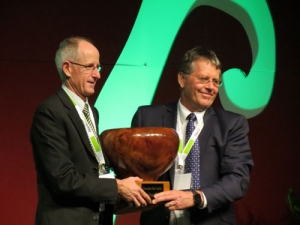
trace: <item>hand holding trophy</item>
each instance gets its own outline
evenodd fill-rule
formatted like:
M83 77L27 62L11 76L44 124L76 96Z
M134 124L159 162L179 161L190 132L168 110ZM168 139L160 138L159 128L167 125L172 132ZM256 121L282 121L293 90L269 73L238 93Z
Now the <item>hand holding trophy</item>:
M151 197L156 193L164 191L170 190L170 184L166 180L165 182L157 181L158 178L171 167L177 155L179 143L179 138L175 130L171 128L159 127L140 127L136 128L123 128L106 130L101 133L100 138L102 149L107 157L118 179L123 179L132 176L136 176L144 180L136 183ZM149 210L157 205L152 205L142 208L135 208L129 207L128 203L122 200L115 206L115 214L122 214L145 210Z

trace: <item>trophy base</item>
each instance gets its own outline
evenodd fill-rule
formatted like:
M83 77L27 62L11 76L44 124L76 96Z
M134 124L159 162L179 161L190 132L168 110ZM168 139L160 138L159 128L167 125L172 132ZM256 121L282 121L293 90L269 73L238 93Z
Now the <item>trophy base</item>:
M141 182L135 182L152 198L157 193L170 190L170 183L167 181L143 181ZM129 206L129 205L126 201L122 200L115 206L114 210L114 214L119 215L137 212L146 211L150 210L158 206L158 204L149 204L145 207L141 207Z
M167 181L144 181L140 182L135 182L152 198L153 198L155 194L160 192L169 191L170 189L170 183Z

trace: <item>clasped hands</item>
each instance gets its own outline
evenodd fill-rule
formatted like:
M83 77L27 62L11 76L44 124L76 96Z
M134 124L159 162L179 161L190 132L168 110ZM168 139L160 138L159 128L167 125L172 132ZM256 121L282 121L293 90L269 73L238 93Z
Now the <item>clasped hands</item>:
M162 192L155 194L153 199L151 200L150 196L139 186L136 183L136 181L142 182L140 181L144 181L138 177L131 177L121 180L117 180L118 186L118 191L122 198L128 202L130 206L140 207L144 207L148 205L148 204L152 204L165 203L165 207L171 210L177 210L189 208L194 206L194 200L192 191L187 191L173 190ZM201 199L203 203L202 192L201 194Z

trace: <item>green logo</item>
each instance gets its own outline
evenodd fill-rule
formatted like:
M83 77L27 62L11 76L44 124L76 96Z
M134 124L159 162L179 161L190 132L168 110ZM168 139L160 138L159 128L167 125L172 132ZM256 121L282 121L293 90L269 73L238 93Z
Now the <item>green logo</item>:
M131 119L138 106L151 104L154 95L165 64L175 38L185 18L197 7L207 5L221 10L237 19L243 26L248 36L252 51L253 60L250 72L246 74L238 68L233 68L223 72L223 78L224 84L220 89L220 97L222 105L226 110L237 112L244 115L248 118L254 117L263 111L270 99L272 92L275 75L275 37L273 24L269 9L265 0L256 0L254 1L244 0L143 0L136 20L131 33L109 77L104 85L95 105L98 109L100 114L100 132L107 129L125 127L130 127Z

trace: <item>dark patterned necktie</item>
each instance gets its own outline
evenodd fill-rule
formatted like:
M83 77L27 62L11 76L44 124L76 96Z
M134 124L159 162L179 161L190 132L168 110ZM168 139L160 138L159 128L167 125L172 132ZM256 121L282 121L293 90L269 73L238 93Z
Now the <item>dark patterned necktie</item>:
M200 147L199 142L197 137L185 161L185 173L192 173L191 188L192 189L200 189ZM194 123L197 119L196 114L192 113L186 118L189 120L186 128L186 132L185 145L191 136L195 128Z

